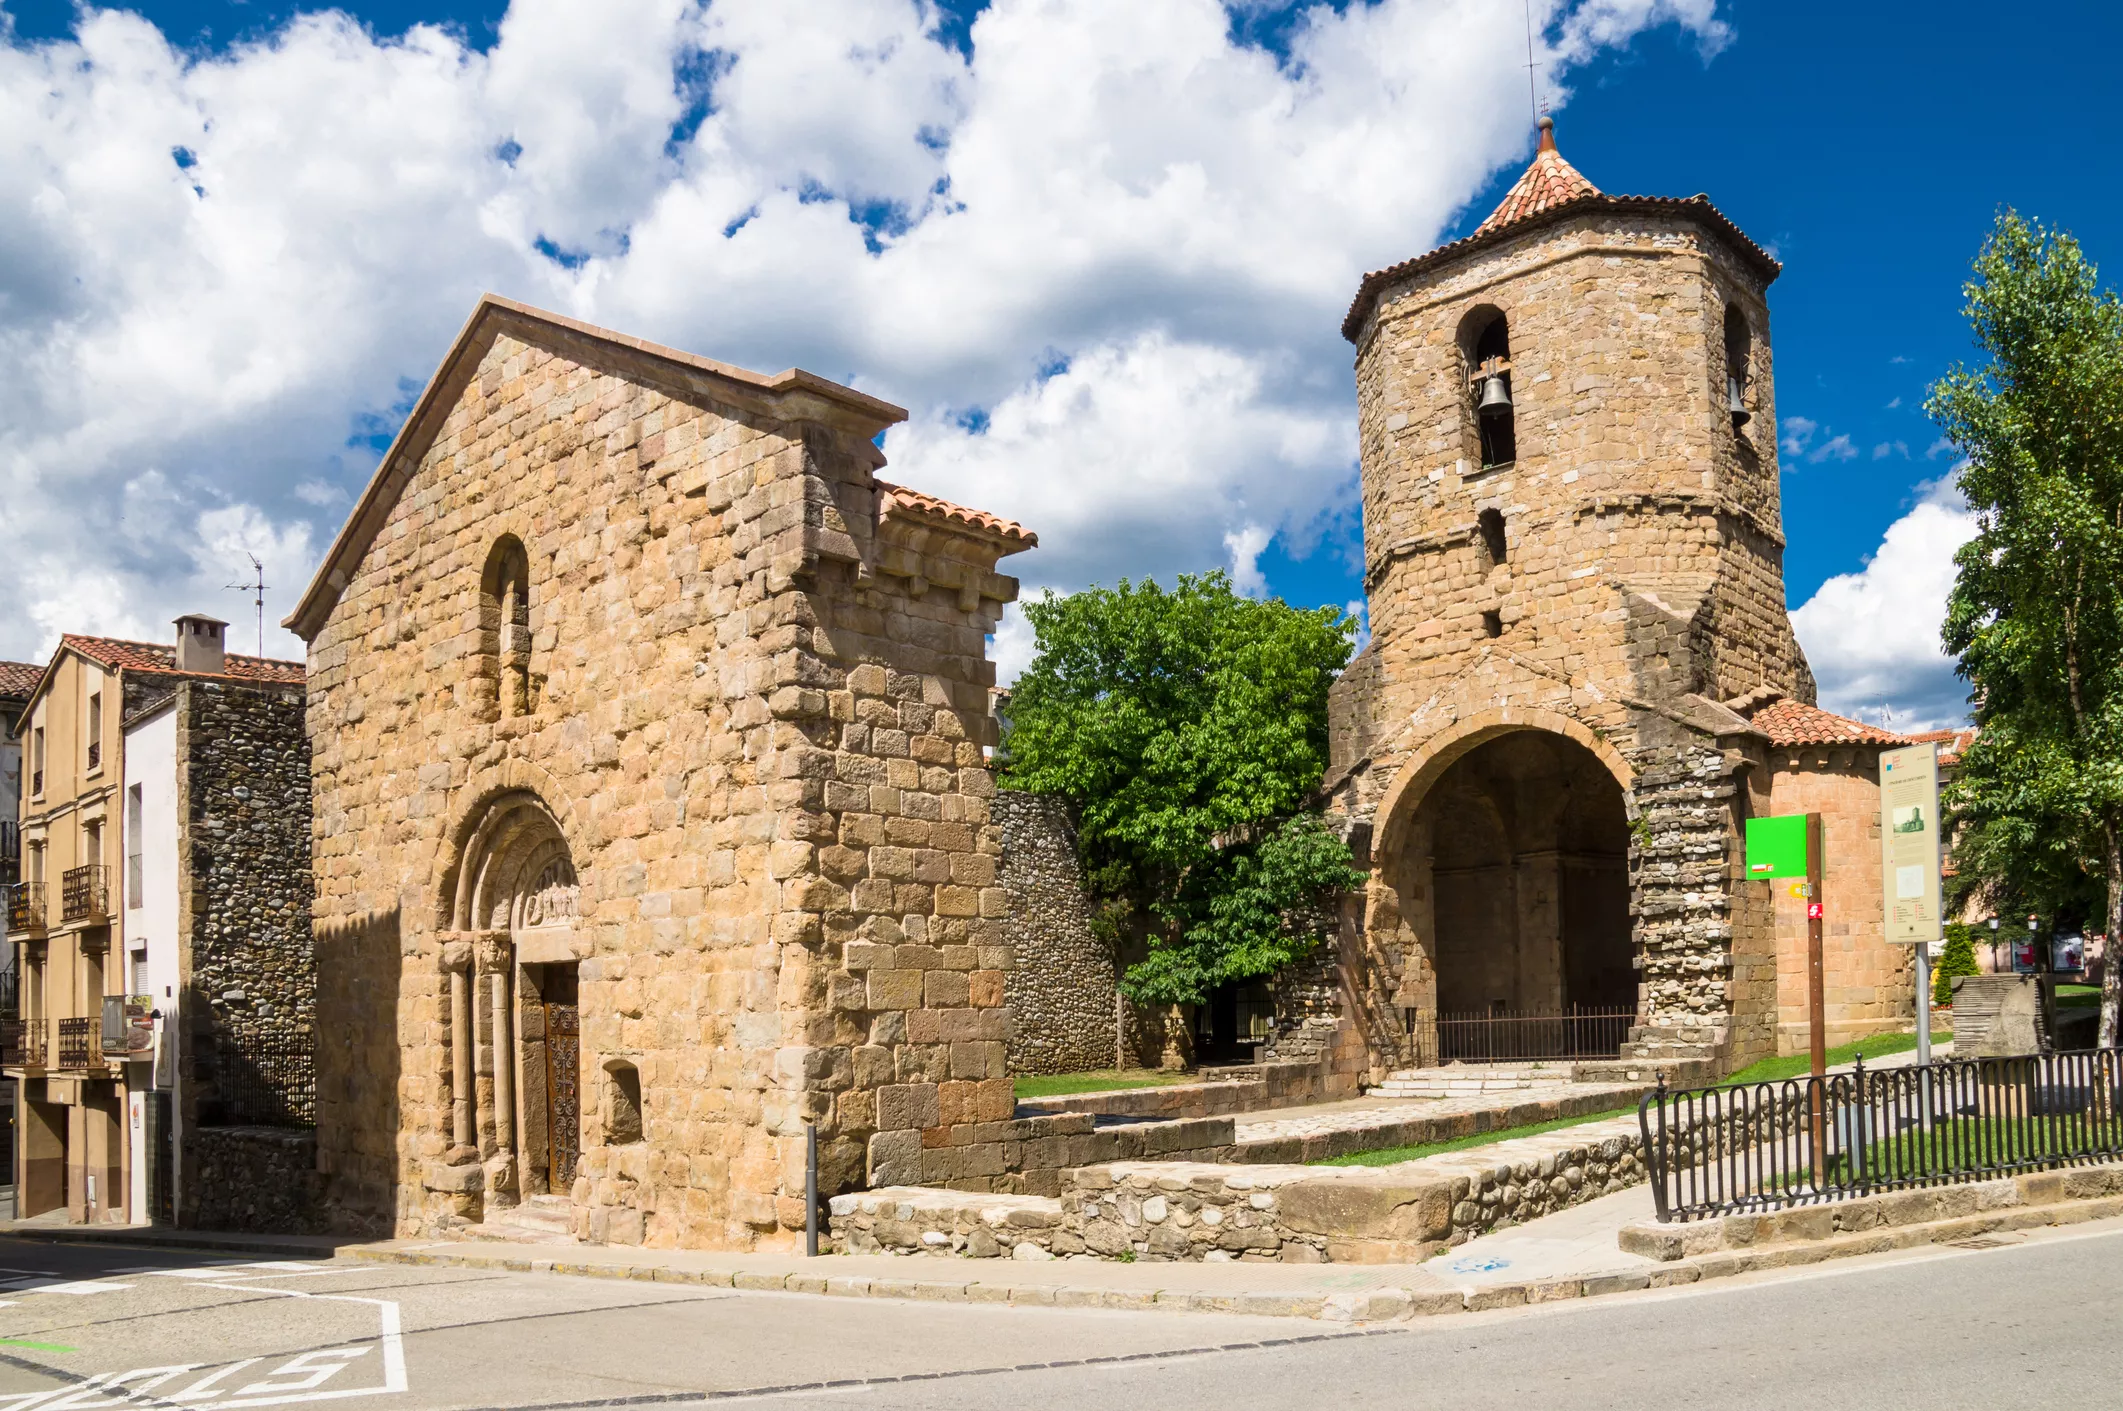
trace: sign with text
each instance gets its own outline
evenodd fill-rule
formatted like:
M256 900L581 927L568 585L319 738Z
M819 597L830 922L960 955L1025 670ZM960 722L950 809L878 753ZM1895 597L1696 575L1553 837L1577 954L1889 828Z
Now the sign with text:
M1749 880L1772 880L1790 877L1806 877L1808 873L1806 814L1749 818L1745 822L1745 851L1746 875Z
M1940 843L1936 743L1927 743L1883 751L1880 757L1880 788L1885 939L1891 943L1912 944L1933 942L1942 936Z

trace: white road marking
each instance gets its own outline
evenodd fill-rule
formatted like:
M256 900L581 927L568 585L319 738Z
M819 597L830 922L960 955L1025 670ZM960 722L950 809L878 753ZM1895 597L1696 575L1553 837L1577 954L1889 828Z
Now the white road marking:
M62 1294L74 1296L84 1296L130 1289L132 1284L95 1281L61 1281L45 1283L17 1279L0 1282L0 1289L10 1292L23 1293Z

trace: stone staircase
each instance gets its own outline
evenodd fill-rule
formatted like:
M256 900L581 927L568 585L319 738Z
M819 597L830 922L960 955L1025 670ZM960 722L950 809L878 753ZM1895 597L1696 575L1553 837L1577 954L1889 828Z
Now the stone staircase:
M1446 1066L1393 1072L1383 1083L1366 1091L1366 1096L1390 1098L1445 1098L1555 1087L1573 1081L1574 1062L1566 1060L1476 1064L1454 1063Z
M514 1243L572 1243L572 1206L565 1196L533 1195L518 1205L501 1208L490 1207L481 1223L463 1227L462 1232L467 1238Z

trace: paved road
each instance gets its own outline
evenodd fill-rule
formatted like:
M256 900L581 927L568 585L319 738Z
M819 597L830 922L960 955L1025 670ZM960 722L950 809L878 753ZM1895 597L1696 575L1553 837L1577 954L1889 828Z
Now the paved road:
M2009 1248L1935 1252L1762 1279L1350 1332L1302 1320L968 1306L756 1293L539 1275L349 1263L216 1261L158 1251L58 1247L0 1238L0 1411L89 1411L128 1404L194 1411L353 1400L379 1411L446 1411L764 1399L798 1407L937 1408L1154 1406L1160 1411L1341 1407L1368 1398L1391 1408L1658 1407L1772 1408L1925 1406L1926 1410L2113 1405L2123 1299L2123 1231L2046 1234Z

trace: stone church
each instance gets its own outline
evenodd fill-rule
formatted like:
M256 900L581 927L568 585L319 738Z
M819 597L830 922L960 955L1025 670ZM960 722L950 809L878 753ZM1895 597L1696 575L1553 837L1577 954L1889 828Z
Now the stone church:
M785 1246L804 1228L805 1124L817 1124L824 1190L920 1177L924 1135L1010 1118L1003 915L984 746L992 744L985 640L1017 586L994 566L1036 540L1015 524L881 481L877 439L901 409L799 370L762 376L488 296L451 347L287 624L309 643L318 985L318 1163L333 1225L411 1235L472 1226L656 1245Z
M1741 826L1752 814L1824 812L1830 1034L1873 1033L1913 1014L1908 955L1880 937L1876 755L1902 738L1816 709L1814 682L1786 615L1768 292L1781 267L1705 198L1607 196L1562 158L1545 117L1534 162L1473 235L1365 278L1342 329L1355 348L1371 642L1334 689L1329 794L1372 877L1344 926L1334 1018L1371 1073L1470 1056L1547 1024L1557 1052L1692 1061L1722 1069L1805 1044L1804 902L1742 877Z

